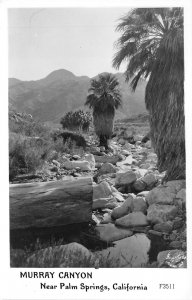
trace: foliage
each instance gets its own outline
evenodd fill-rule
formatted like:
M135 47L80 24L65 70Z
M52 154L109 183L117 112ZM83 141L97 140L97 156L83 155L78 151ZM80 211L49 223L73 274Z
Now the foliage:
M88 91L89 93L87 99L85 103L89 108L94 110L93 111L94 125L96 133L99 136L101 145L107 146L107 140L112 136L114 117L116 108L117 110L122 103L121 95L119 89L119 83L115 76L109 73L99 75L98 79L91 79L91 85Z
M126 80L129 81L132 77L131 85L134 91L135 90L138 82L141 78L148 78L154 67L154 63L157 59L159 55L159 49L162 44L166 44L167 48L169 47L168 40L171 40L172 47L167 51L172 51L175 47L175 51L177 51L177 39L180 39L183 31L183 8L137 8L128 13L129 14L119 20L122 20L117 27L117 31L123 32L122 36L119 39L116 44L118 51L115 55L113 61L113 67L119 68L122 62L128 62L126 71L125 72ZM162 50L160 55L163 55Z
M118 51L114 56L113 64L117 69L124 60L128 62L125 74L127 80L131 80L132 90L136 89L138 82L141 78L148 78L145 97L146 106L149 112L150 116L151 137L153 145L158 157L158 166L160 171L167 171L167 180L185 178L185 144L184 121L184 67L183 34L183 8L140 8L134 9L126 16L122 18L120 23L116 29L123 32L117 43Z
M77 130L88 131L92 120L92 117L90 112L84 112L83 110L79 110L74 112L71 111L65 114L64 118L63 116L60 122L63 127L63 129Z

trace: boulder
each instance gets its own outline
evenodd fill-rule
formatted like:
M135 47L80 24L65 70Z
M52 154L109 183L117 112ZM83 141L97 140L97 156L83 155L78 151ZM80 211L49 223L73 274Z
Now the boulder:
M169 233L173 230L173 222L169 221L161 223L159 223L154 225L153 229L160 232Z
M126 171L128 172L123 173L125 172L118 172L116 178L115 185L118 186L124 186L128 185L133 182L137 180L135 172L131 171Z
M179 268L186 268L187 266L186 257L186 253L183 251L179 250L175 249L177 250L168 250L160 252L157 257L158 265L158 267L162 267Z
M82 160L88 161L90 165L91 169L95 169L95 159L93 154L85 154L84 159Z
M107 207L107 205L110 201L111 200L113 199L111 198L101 198L97 199L94 199L92 205L92 210L100 209L103 208Z
M174 198L176 197L175 193L173 193L171 187L159 186L151 190L148 194L146 198L147 203L150 205L154 203L159 204L173 204L174 202Z
M113 210L111 214L111 217L114 219L118 219L126 215L133 210L133 197L129 196L124 202L122 205L115 208Z
M120 155L114 155L110 156L108 155L100 156L94 155L94 156L96 163L110 163L116 165L117 162L121 160L119 156Z
M170 188L170 190L171 188L173 193L178 193L182 188L186 188L186 184L185 180L172 180L174 181L169 181L164 184L164 186L166 186Z
M133 184L133 188L134 188L136 192L140 192L145 190L146 186L146 183L141 180L142 179L137 179Z
M143 226L147 226L148 224L147 217L141 212L133 212L120 218L115 221L115 224L119 226L130 228L130 227Z
M104 174L111 173L115 173L117 171L115 167L110 163L104 163L101 167L99 171L99 175Z
M102 198L106 198L112 195L111 189L109 184L105 181L104 181L99 184L97 184L93 185L93 200L96 199Z
M71 169L80 168L81 171L91 171L91 167L89 162L85 160L83 161L65 161L62 166L66 169L71 170Z
M99 256L101 261L105 263L100 266L103 267L110 268L108 267L120 268L141 267L145 266L148 262L149 258L148 254L150 247L150 241L145 234L141 233L143 234L135 234L129 237L120 240L113 243L113 246L103 250L99 251L96 252L97 256Z
M138 211L143 212L145 214L147 210L147 205L143 197L136 197L133 201L133 211L136 211L134 212Z
M133 235L133 233L131 230L119 228L117 227L113 224L100 224L95 228L98 235L101 240L107 242L112 242L123 239L125 238Z
M182 188L176 195L176 199L177 198L181 199L184 204L186 201L186 189Z
M38 251L31 255L27 260L27 265L28 267L39 268L45 268L49 267L50 268L61 267L65 268L72 267L82 267L91 266L91 264L94 268L94 257L92 253L86 248L80 244L74 242L69 244L45 248Z
M147 220L154 224L166 222L170 220L173 220L176 215L178 211L177 207L173 205L165 205L157 204L154 204L150 205L147 211Z
M152 173L148 173L150 174L146 174L145 176L141 178L143 182L145 182L147 186L149 186L154 185L157 181L156 176Z

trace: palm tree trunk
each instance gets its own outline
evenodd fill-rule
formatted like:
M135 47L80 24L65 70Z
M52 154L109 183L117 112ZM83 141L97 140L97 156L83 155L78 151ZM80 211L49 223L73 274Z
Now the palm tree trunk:
M145 96L146 106L149 111L150 117L151 137L153 146L158 157L158 167L160 172L166 171L166 180L185 179L185 133L184 102L184 72L183 67L182 52L180 52L180 56L174 58L173 55L170 60L170 53L161 57L156 63L152 72L146 88L146 92ZM166 63L171 61L171 63Z

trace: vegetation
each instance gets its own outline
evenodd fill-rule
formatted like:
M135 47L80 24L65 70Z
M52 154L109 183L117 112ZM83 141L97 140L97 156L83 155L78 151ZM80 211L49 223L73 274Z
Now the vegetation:
M91 86L89 89L89 93L87 99L85 103L89 108L93 109L93 121L96 133L100 140L100 145L103 146L108 147L108 140L111 136L113 132L113 126L114 122L115 110L119 108L122 103L121 96L119 89L119 83L117 79L112 74L108 73L99 75L98 79L93 79L91 82Z
M63 129L78 130L86 131L87 132L92 121L92 117L90 112L84 112L83 110L79 110L74 112L71 111L65 114L62 118L60 122L63 128Z
M115 55L113 62L114 67L119 68L121 63L128 60L127 68L125 72L126 80L131 80L131 86L134 91L141 78L149 79L146 89L145 98L146 106L149 112L150 116L151 137L154 148L158 156L158 166L160 172L167 170L167 180L180 179L185 178L185 155L184 110L184 68L183 33L183 8L138 8L133 10L120 20L117 30L122 32L122 35L117 42L118 51Z

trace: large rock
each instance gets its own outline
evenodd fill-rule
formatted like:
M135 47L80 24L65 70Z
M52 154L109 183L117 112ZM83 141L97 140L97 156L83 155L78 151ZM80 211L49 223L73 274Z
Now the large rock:
M93 255L88 249L81 245L77 243L70 243L70 244L58 246L50 247L43 249L42 249L30 256L27 260L28 267L39 268L45 268L49 267L50 268L61 267L65 268L72 267L83 267L90 266L94 267L94 257Z
M95 159L93 154L85 154L84 159L84 160L89 162L91 169L93 169L94 171L95 167Z
M116 165L117 162L121 160L119 156L120 155L114 155L110 156L108 155L100 156L94 155L94 156L96 163L110 163Z
M148 186L154 185L157 181L156 176L152 173L148 173L150 174L146 174L143 178L142 176L142 181L146 183L147 187Z
M146 183L141 180L142 179L138 179L134 182L133 187L134 188L136 192L140 192L145 190L146 186Z
M165 205L157 204L154 204L150 205L147 211L147 220L154 224L158 223L162 223L171 220L173 220L176 215L178 211L178 209L176 206L172 205Z
M125 227L129 228L139 226L147 226L148 224L147 217L141 212L133 212L129 214L116 220L115 224L119 226Z
M136 197L133 201L133 211L136 211L134 212L138 211L143 212L145 214L147 210L147 205L143 197Z
M186 184L185 180L175 180L171 181L166 182L168 183L163 184L168 187L172 190L173 194L174 193L180 192L178 191L182 189L182 188L186 188L185 184Z
M122 205L117 207L113 209L111 216L114 219L118 219L126 215L130 212L132 212L133 208L133 197L129 196Z
M107 204L113 199L111 198L101 198L97 199L94 199L92 203L92 210L100 209L103 208L107 207Z
M116 173L117 170L116 169L111 163L104 163L101 167L99 171L99 175L110 173Z
M64 168L69 170L73 169L78 168L82 171L91 171L91 167L89 162L85 160L83 161L65 161L62 165Z
M111 242L123 239L132 235L133 235L133 232L127 229L124 229L116 227L114 224L101 224L95 227L97 234L98 232L99 237L102 241L109 242Z
M107 268L111 267L118 268L142 267L146 265L149 259L148 254L150 247L150 241L145 234L135 234L130 237L114 242L114 246L112 247L108 247L107 249L96 252L96 256L100 258L99 260L102 262L101 267L105 267Z
M177 250L168 250L160 252L157 257L158 265L160 267L180 268L185 268L187 267L186 254L184 251L179 250L175 249Z
M167 233L170 233L173 229L173 222L169 221L161 223L159 223L154 225L153 229L156 231Z
M174 202L174 198L176 197L175 192L174 194L171 188L170 190L170 187L159 186L151 190L148 194L146 198L146 200L148 203L150 205L154 203L159 204L173 204Z
M128 172L123 173L125 172L118 172L116 178L115 185L118 186L124 186L128 185L132 183L137 180L135 172L131 171L126 171Z
M99 184L97 184L93 185L93 200L96 199L102 198L106 198L112 195L112 192L109 184L105 181L104 181Z
M186 200L186 189L182 188L176 195L176 198L178 198L182 200L182 202L184 202L185 204Z

